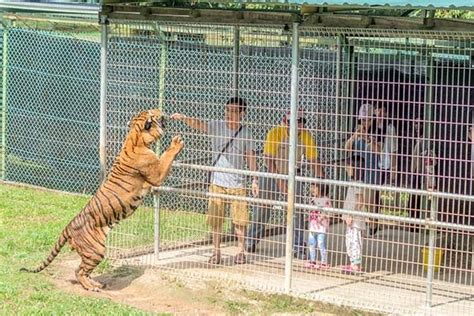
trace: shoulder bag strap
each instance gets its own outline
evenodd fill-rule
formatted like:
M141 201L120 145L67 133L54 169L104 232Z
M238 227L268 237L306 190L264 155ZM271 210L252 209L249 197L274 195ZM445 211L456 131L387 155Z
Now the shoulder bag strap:
M214 166L217 162L221 156L228 148L233 141L240 132L241 131L243 126L241 124L238 130L237 130L233 136L227 143L221 151L213 162L211 166Z

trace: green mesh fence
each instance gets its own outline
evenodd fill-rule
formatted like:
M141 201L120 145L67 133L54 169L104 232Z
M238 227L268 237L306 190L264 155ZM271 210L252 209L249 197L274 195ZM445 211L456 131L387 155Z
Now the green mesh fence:
M93 192L99 183L99 160L98 156L99 138L99 100L100 48L98 42L78 39L67 34L49 32L17 28L12 28L7 31L7 45L3 48L8 51L8 60L5 71L6 97L5 103L7 116L5 130L5 169L4 180L26 183L54 189L77 192Z
M4 51L3 38L4 32L3 28L0 28L0 58L2 65L2 70L1 74L2 82L2 91L0 94L0 123L1 121L0 128L0 179L4 179L4 164L5 150L4 146L5 134L5 129L4 131L5 123L4 125L5 114L4 112L5 108L3 102L3 93L5 89L3 87L3 83L5 82L4 75L4 69L3 65L4 59Z

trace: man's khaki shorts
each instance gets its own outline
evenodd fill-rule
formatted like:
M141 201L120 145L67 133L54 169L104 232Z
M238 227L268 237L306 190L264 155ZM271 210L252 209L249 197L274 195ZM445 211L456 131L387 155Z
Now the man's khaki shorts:
M247 227L249 220L249 215L247 201L228 200L220 198L210 197L208 205L207 224L213 227L222 227L225 217L225 208L227 204L230 204L230 209L234 225ZM209 188L209 193L215 193L233 195L246 197L246 188L227 188L215 185L211 185Z

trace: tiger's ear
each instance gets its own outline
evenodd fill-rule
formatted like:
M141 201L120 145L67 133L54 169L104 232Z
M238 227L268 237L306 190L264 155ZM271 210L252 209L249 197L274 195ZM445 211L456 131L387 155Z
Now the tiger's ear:
M132 126L136 118L136 117L137 116L133 115L128 122L127 125L129 128Z

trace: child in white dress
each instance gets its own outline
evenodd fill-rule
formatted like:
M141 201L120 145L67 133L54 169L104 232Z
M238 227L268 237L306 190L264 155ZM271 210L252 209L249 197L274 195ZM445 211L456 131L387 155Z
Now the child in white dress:
M350 260L350 265L341 267L344 273L358 273L362 271L362 231L366 229L366 223L364 218L356 216L344 215L343 218L346 224L346 236L345 234L346 251ZM361 188L352 186L348 188L344 204L343 209L347 210L360 211L364 210L364 202L363 191ZM351 181L357 182L361 183L360 178L360 171L358 168L360 162L356 160L352 160L346 167L346 171Z

